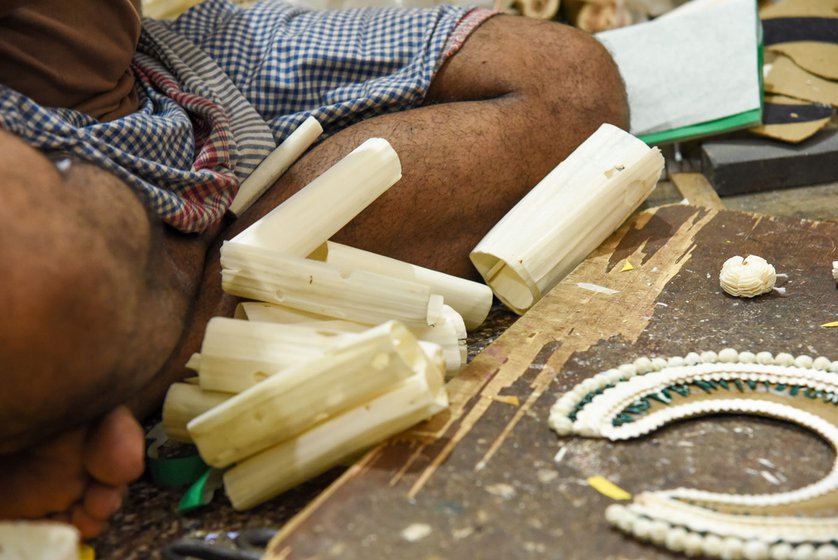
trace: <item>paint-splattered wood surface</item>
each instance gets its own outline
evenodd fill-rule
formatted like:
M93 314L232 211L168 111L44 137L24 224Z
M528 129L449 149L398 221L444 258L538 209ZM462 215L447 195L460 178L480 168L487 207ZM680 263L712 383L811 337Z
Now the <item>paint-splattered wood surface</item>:
M267 558L436 559L510 559L525 558L614 559L670 558L670 553L633 541L608 527L602 515L610 500L586 484L589 476L602 475L631 492L685 485L724 492L771 492L798 487L827 473L833 453L816 438L792 426L768 420L737 417L704 418L683 422L640 440L620 444L576 438L558 438L547 428L547 414L556 397L584 378L642 355L684 355L690 351L730 348L838 357L838 330L819 326L838 319L838 291L830 274L832 260L838 260L838 223L779 218L685 206L671 206L645 212L623 227L536 306L474 360L449 387L452 405L448 412L367 454L286 526L268 550ZM753 300L734 299L720 291L717 276L722 261L735 254L763 256L788 277L786 298L772 293ZM614 292L592 291L585 283L605 287Z

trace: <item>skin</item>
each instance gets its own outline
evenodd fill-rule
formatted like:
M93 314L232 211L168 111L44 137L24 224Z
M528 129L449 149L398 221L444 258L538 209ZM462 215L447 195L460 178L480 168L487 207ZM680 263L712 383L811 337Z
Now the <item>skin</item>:
M386 137L401 157L404 178L336 235L337 241L460 276L474 277L467 252L523 195L605 121L625 128L629 122L624 88L609 55L594 40L570 27L501 15L483 24L439 71L421 108L379 116L349 127L310 150L258 202L232 225L219 225L200 235L183 235L161 225L115 177L77 161L63 174L46 158L0 130L0 167L5 174L4 204L0 205L0 252L12 266L0 278L0 303L8 315L0 327L0 357L6 385L0 396L0 493L0 518L57 518L75 523L87 538L99 534L119 507L127 487L142 471L143 432L135 419L158 407L169 384L188 375L182 366L200 344L206 322L213 316L231 316L236 300L220 292L219 244L271 210L369 137Z

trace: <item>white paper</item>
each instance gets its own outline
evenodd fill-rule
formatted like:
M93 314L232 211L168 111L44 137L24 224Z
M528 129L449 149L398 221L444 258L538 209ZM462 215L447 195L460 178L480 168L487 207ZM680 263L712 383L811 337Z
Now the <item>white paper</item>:
M714 120L759 108L761 95L757 52L758 38L757 12L754 0L694 0L660 18L652 21L601 33L595 35L613 55L626 84L631 115L630 132L636 135L653 133Z

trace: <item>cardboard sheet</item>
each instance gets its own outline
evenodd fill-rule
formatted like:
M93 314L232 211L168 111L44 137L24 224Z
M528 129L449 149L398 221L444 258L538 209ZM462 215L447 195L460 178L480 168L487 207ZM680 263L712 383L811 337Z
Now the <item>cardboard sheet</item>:
M823 78L838 80L838 0L785 0L775 4L771 4L760 10L760 16L765 23L767 34L776 27L776 37L770 40L766 38L766 49L786 55L802 68Z
M765 86L765 91L811 101L828 104L838 107L838 82L824 79L809 73L798 66L790 59L784 56L778 56L766 67Z
M749 129L754 134L792 143L797 143L810 137L829 123L835 112L833 108L827 105L815 104L783 96L776 96L772 95L765 98L765 105L762 125Z

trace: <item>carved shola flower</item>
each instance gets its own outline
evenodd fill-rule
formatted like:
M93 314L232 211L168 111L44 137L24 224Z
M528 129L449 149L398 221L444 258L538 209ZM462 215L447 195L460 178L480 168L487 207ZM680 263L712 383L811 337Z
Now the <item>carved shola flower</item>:
M770 292L774 289L777 275L774 267L761 257L750 255L745 258L738 256L731 257L723 263L719 276L720 286L728 294L739 297L753 297Z

